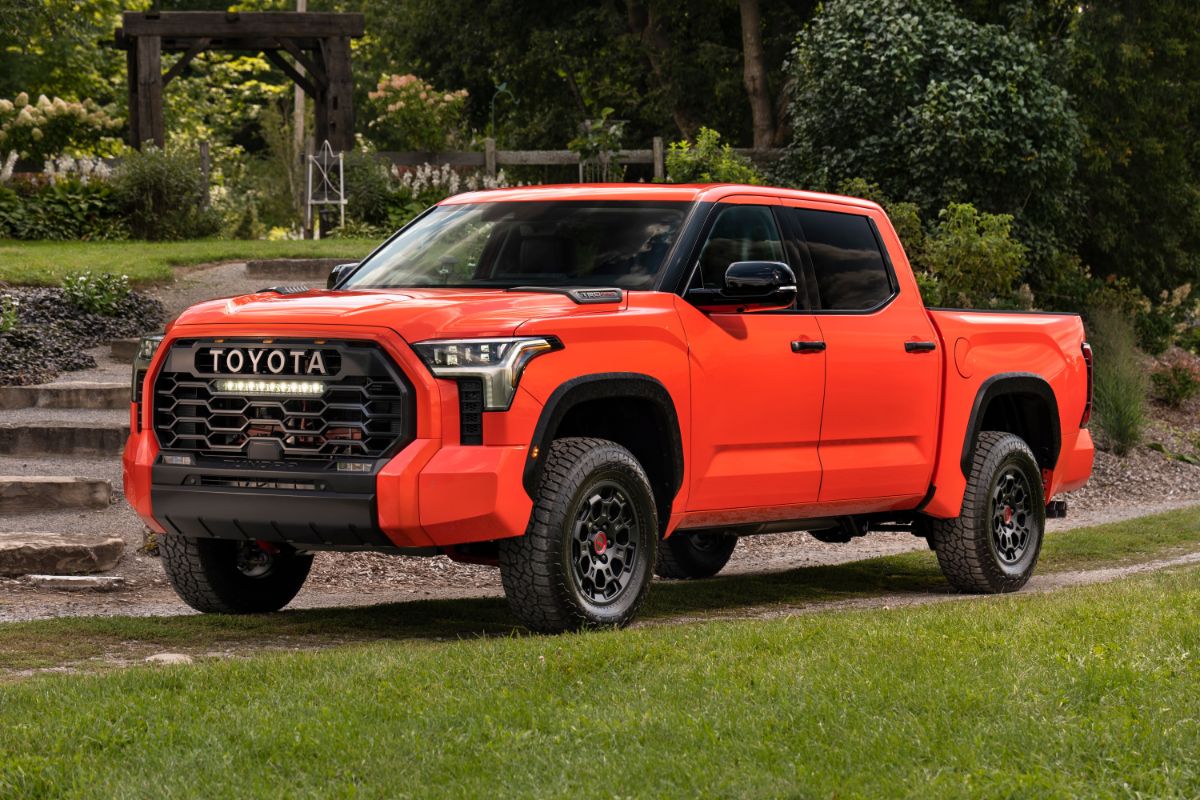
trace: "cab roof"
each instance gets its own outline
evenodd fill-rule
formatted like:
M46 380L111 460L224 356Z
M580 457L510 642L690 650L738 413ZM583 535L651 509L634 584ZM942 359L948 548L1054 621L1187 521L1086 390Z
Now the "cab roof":
M731 184L635 184L606 183L602 184L574 184L529 186L463 193L443 200L439 205L451 205L490 202L611 200L618 201L716 202L734 195L752 195L848 205L863 209L878 209L877 204L863 199L822 193L763 186Z

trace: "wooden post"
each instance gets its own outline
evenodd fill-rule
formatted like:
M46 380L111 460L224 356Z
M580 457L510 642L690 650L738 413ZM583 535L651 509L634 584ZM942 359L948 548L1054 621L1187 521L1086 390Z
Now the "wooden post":
M662 137L653 137L652 141L653 161L653 173L655 181L661 181L665 179L664 142Z
M161 36L140 36L136 39L137 57L137 105L136 109L137 129L136 147L140 148L145 142L150 141L161 148L165 144L162 101Z
M201 204L203 208L209 207L210 193L210 174L211 170L210 153L210 143L206 140L199 141L199 163L202 181L202 191Z
M494 138L489 137L484 140L485 148L485 172L487 176L495 178L497 171L496 143Z
M137 58L137 47L133 45L127 48L127 80L128 102L128 144L134 148L141 148L138 109L140 103L139 94Z
M346 37L329 37L321 40L321 52L327 84L324 89L321 105L325 108L326 136L335 152L343 152L353 149L354 142L353 78L351 68L350 38ZM318 130L317 140L323 140ZM314 75L314 80L320 80Z

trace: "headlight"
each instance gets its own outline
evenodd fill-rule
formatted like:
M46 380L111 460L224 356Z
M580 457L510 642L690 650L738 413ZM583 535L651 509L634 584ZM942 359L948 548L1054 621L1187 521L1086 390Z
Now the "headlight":
M163 333L141 337L138 349L133 360L131 393L133 402L140 403L142 381L156 351L164 338Z
M508 338L453 340L433 340L412 344L414 349L435 376L441 378L481 378L483 385L485 410L501 411L509 408L522 372L529 361L541 354L563 348L561 343L553 337L512 337Z

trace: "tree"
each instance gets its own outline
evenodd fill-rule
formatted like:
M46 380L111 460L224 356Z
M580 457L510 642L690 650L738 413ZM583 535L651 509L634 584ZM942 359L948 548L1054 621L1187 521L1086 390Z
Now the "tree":
M1066 92L1052 81L1045 59L1034 44L993 25L982 25L963 18L940 0L830 0L798 38L791 60L793 138L783 175L799 185L829 189L850 178L861 177L878 184L887 195L916 203L927 219L954 202L972 203L982 212L1013 215L1018 240L1029 247L1036 290L1037 265L1047 262L1064 241L1070 241L1076 221L1077 195L1073 184L1081 132Z
M743 78L751 110L753 129L753 146L758 149L764 149L780 145L786 133L786 126L777 120L776 101L771 92L762 39L762 23L759 0L740 0L739 5L741 21L743 60Z
M1148 3L1131 0L1086 4L1073 34L1071 84L1087 134L1081 176L1088 195L1089 235L1081 240L1081 254L1096 275L1128 277L1151 297L1188 282L1200 283L1200 148L1196 144L1200 121L1200 5L1190 0L1164 0Z

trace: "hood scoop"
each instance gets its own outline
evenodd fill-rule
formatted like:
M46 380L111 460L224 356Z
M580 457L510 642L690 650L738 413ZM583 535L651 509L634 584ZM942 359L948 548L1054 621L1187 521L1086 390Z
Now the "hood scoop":
M267 293L274 293L282 295L290 295L299 294L311 291L310 287L303 284L296 284L292 285L274 286L258 290L258 294Z

